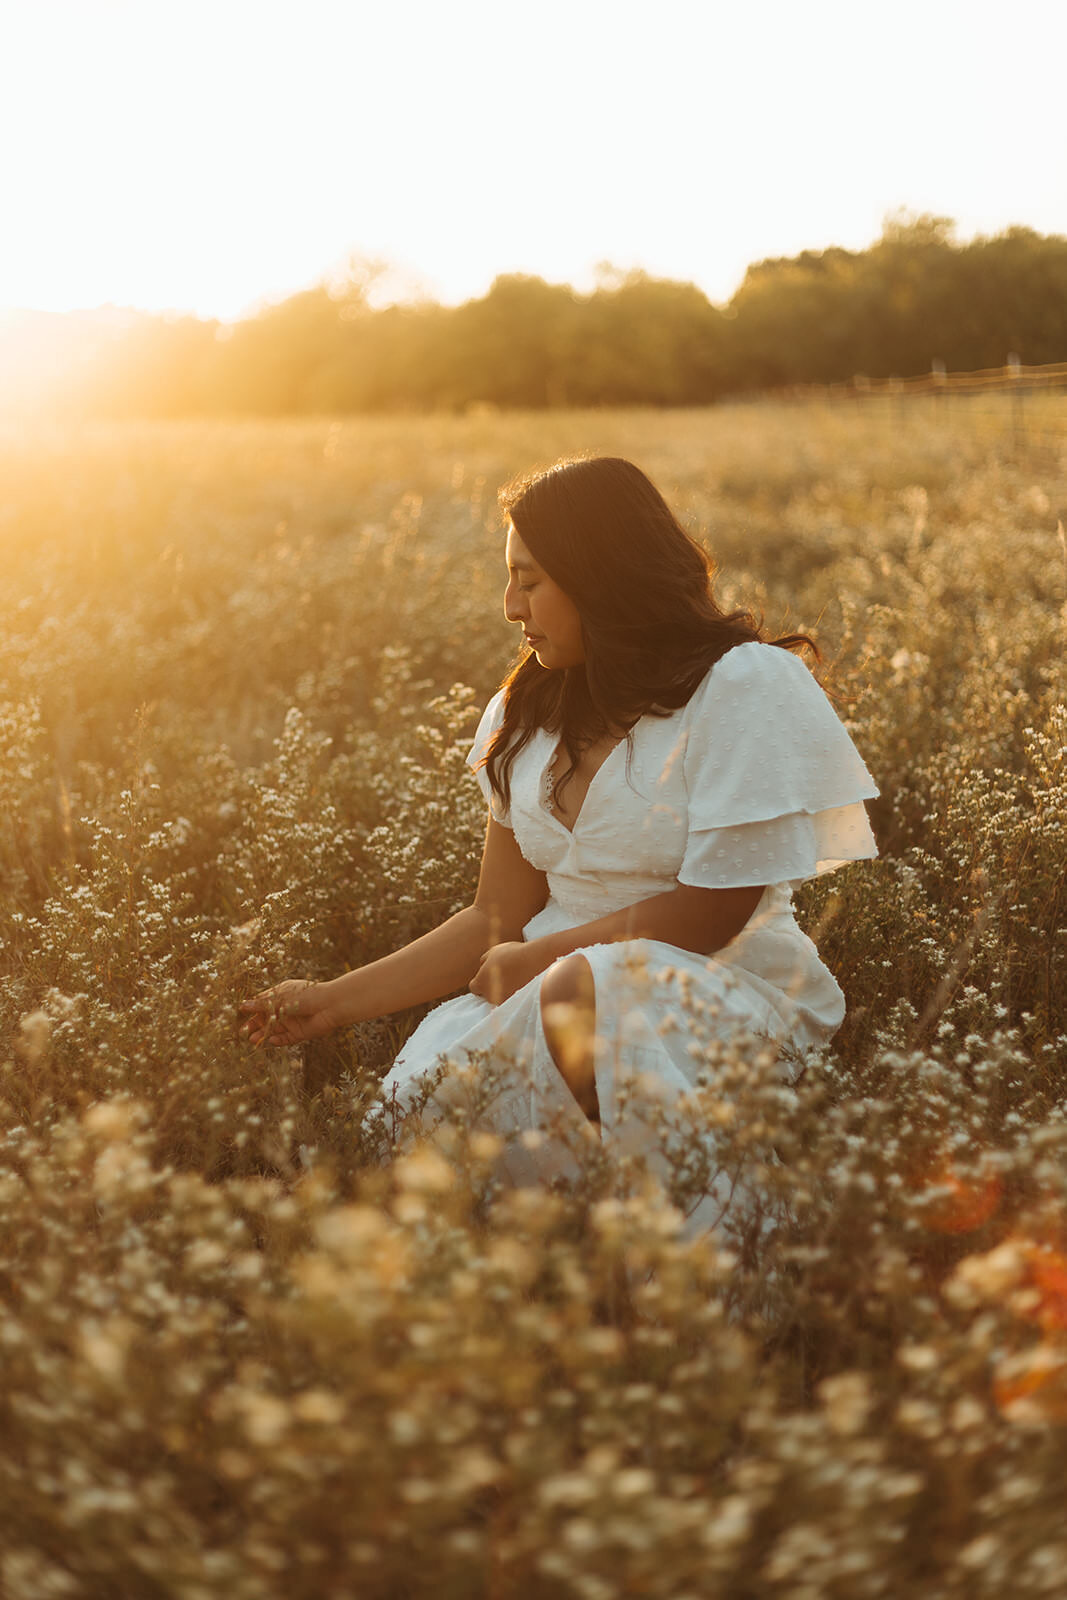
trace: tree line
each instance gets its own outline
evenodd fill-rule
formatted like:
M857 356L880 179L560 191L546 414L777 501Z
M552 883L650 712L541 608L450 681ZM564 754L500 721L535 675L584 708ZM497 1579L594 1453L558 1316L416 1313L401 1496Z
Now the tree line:
M500 276L484 296L451 308L429 301L374 307L363 276L298 293L232 326L195 318L142 317L100 347L67 390L67 406L93 415L166 416L217 413L275 414L512 407L700 404L784 386L920 373L941 362L950 371L997 366L1012 352L1028 365L1067 360L1067 238L1018 227L960 244L949 219L925 216L890 220L876 243L859 252L836 247L754 263L728 304L716 307L694 284L606 270L589 294L529 275Z

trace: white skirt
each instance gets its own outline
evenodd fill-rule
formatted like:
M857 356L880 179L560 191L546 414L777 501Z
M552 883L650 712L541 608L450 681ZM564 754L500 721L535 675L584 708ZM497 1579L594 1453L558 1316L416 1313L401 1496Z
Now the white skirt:
M663 1141L664 1114L696 1088L709 1041L789 1044L801 1050L826 1044L844 1016L844 996L792 918L789 926L756 927L710 959L651 939L593 945L574 952L586 958L594 976L596 999L595 1079L604 1149L617 1155L641 1158L645 1168L665 1182L671 1156ZM468 994L442 1003L427 1015L404 1046L383 1083L384 1094L413 1136L429 1131L471 1093L470 1076L492 1062L494 1093L478 1112L479 1125L505 1137L497 1171L506 1183L526 1185L577 1174L576 1150L595 1133L554 1063L541 1024L540 975L497 1006ZM719 1172L706 1195L690 1209L686 1231L691 1234L715 1226L727 1206L738 1203L727 1173ZM444 1075L427 1097L427 1085L444 1065Z

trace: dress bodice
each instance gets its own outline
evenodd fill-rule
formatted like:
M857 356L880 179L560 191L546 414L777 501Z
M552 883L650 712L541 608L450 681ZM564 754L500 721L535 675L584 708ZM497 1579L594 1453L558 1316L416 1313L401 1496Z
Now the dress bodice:
M546 804L546 778L558 747L558 734L539 728L512 763L510 807L504 812L479 764L503 713L502 693L488 705L469 757L497 818L511 827L524 858L548 876L551 902L575 922L591 920L684 882L708 888L764 884L777 887L776 905L787 911L792 885L847 861L876 853L862 800L878 793L848 734L802 660L777 647L752 642L735 647L714 665L686 704L666 716L645 715L605 759L591 781L573 829L568 830Z

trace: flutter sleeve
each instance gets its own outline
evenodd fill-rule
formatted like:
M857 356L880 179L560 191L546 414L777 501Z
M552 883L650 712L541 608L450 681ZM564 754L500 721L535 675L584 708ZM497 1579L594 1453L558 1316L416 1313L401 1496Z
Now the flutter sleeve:
M472 770L486 800L490 813L495 820L506 826L511 826L509 809L502 807L499 797L493 791L483 764L493 738L502 721L504 713L504 691L500 690L490 701L483 713L474 737L474 741L466 759L467 764Z
M879 793L850 737L803 660L779 647L751 642L731 649L713 668L690 700L683 764L688 801L688 838L678 880L689 885L724 888L772 884L795 885L852 861L874 857L878 853L863 802Z

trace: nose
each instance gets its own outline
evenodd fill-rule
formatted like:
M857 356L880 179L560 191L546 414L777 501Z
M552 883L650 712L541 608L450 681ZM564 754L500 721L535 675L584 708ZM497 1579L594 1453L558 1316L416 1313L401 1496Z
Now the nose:
M505 591L504 610L506 620L510 622L520 622L528 613L528 608L525 597L517 584L509 583Z

